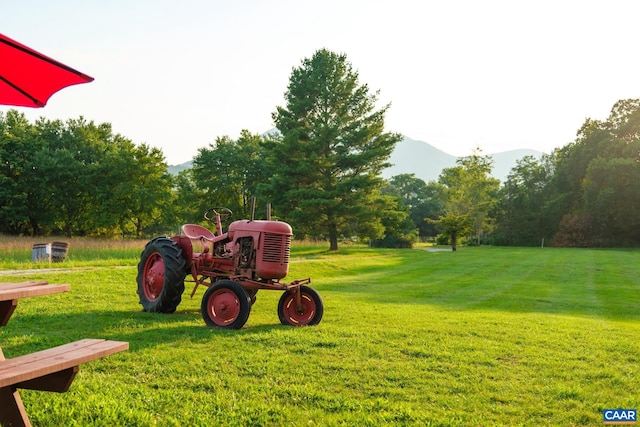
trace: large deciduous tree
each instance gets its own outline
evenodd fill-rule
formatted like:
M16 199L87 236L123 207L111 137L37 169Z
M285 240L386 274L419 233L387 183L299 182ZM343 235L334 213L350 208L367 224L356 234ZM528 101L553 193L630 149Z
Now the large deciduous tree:
M173 180L167 171L167 167L162 151L157 148L149 146L145 144L135 145L129 140L117 134L113 139L113 143L118 148L103 159L103 164L100 170L112 180L108 194L102 194L101 203L105 214L100 217L108 220L107 224L118 229L123 235L131 234L138 238L167 230L167 226L171 219L173 210L170 204L172 200L171 192Z
M607 121L587 119L578 132L576 141L555 151L555 173L551 182L548 206L554 210L559 234L554 237L554 244L563 246L608 245L638 245L640 237L636 231L637 208L640 196L634 189L640 172L640 99L619 100L613 107ZM574 243L566 236L581 236Z
M88 121L81 117L77 119L70 119L64 122L41 119L35 124L39 135L46 143L46 148L39 152L40 159L37 163L45 180L40 184L50 192L50 207L53 211L55 228L61 230L68 238L74 233L84 234L91 233L96 227L95 219L99 212L96 196L103 191L112 193L104 187L109 187L113 181L109 179L110 169L99 173L99 167L103 160L105 151L109 148L112 134L111 125L106 123L96 125L93 121Z
M37 153L42 149L43 141L38 136L33 125L29 123L24 114L12 109L5 114L0 112L0 218L0 231L16 234L40 235L43 231L44 217L50 214L51 210L48 204L50 200L45 190L39 183L43 177L37 165Z
M270 189L271 197L280 214L288 219L297 231L316 236L328 236L331 250L338 250L338 239L341 234L357 231L377 234L373 238L381 237L380 219L375 210L376 197L383 182L380 172L389 165L388 160L401 135L384 132L384 118L390 104L376 110L377 93L371 94L367 85L359 83L359 76L344 55L322 49L293 69L285 96L286 106L277 108L272 116L281 136L270 147L273 172Z
M457 166L444 169L439 178L439 182L442 186L444 212L439 219L440 223L451 238L452 249L456 250L457 239L462 233L470 232L479 242L482 235L489 230L491 223L490 213L497 203L497 195L500 184L499 180L490 176L493 163L491 156L481 156L478 151L470 156L464 157L457 160Z
M544 212L546 195L545 190L550 178L549 157L545 156L541 161L532 156L526 156L516 162L516 166L511 169L506 181L500 191L498 214L498 224L494 238L494 243L524 246L533 246L541 243L549 229L546 225ZM547 234L548 238L553 234Z
M611 159L597 158L590 163L584 183L585 210L589 215L593 232L592 245L636 245L640 240L640 179L640 167L637 159L623 158L615 158Z
M437 234L433 220L436 220L442 209L441 202L439 197L439 187L436 182L425 183L422 179L415 177L415 174L400 174L390 178L383 190L383 194L389 194L400 198L402 205L409 209L409 215L414 224L418 228L420 237L435 237Z
M234 140L227 136L218 137L214 143L199 150L193 162L192 175L199 191L200 220L205 209L215 206L223 206L231 209L236 217L247 218L250 213L250 202L253 197L259 197L258 186L266 181L271 172L266 168L262 144L264 138L260 135L252 134L246 130L242 130L239 138Z

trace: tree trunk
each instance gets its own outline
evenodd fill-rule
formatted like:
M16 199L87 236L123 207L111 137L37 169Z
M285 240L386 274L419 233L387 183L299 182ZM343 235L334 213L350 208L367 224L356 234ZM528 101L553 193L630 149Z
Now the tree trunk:
M29 223L31 227L32 233L31 232L32 237L39 236L40 234L40 229L39 225L37 221L31 217L29 217Z
M137 218L135 222L136 228L136 237L138 238L142 238L143 233L142 226L142 220L139 218Z
M452 231L451 234L451 239L452 251L457 251L457 231Z
M330 246L329 250L332 251L337 251L338 249L338 235L337 228L335 224L329 224L329 234Z

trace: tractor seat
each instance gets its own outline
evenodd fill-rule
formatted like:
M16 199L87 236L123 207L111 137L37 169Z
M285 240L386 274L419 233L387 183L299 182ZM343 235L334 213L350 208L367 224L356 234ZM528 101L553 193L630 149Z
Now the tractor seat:
M200 240L202 239L212 241L214 238L214 234L208 229L199 225L193 224L186 224L182 226L182 231L184 235L193 240Z

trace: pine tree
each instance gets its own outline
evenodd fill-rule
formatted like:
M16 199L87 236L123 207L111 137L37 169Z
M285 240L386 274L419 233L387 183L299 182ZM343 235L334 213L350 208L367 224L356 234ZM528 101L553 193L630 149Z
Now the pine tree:
M338 236L356 232L379 238L383 228L373 206L382 184L381 171L388 166L388 160L401 135L384 132L384 117L390 105L375 110L378 93L370 94L366 84L360 85L357 72L353 70L345 55L322 49L309 58L303 60L301 66L293 70L285 96L286 106L278 108L272 115L281 137L275 139L271 148L274 174L270 188L274 204L299 233L320 237L329 236L330 250L338 250Z

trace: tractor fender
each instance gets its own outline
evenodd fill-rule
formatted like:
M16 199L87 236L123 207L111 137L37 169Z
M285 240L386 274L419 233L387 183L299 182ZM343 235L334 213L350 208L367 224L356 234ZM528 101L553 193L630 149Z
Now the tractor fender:
M186 236L179 235L181 236L175 236L170 239L182 250L182 256L185 260L186 264L185 263L185 268L190 271L192 263L193 252L193 248L191 240Z

